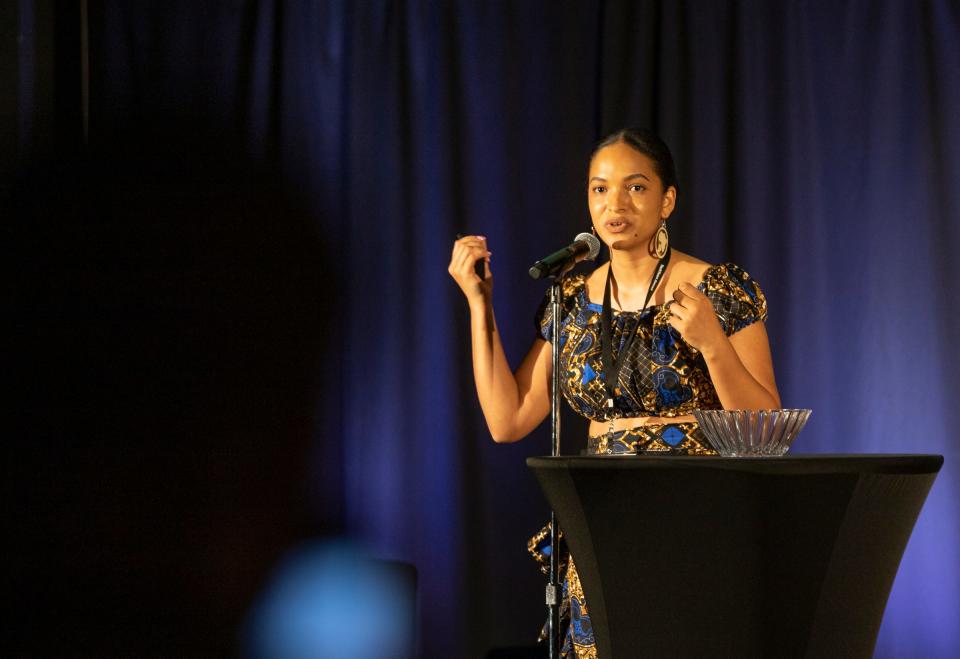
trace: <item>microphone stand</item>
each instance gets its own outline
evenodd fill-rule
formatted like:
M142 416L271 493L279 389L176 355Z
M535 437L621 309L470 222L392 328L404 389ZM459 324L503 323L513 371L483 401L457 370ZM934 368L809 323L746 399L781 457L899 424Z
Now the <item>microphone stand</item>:
M551 352L552 366L551 399L551 456L556 457L560 456L560 346L562 302L562 282L567 270L563 270L552 278L550 298L552 320ZM562 596L562 586L559 573L560 568L558 555L559 545L559 531L555 511L551 510L550 521L551 528L550 533L549 579L546 589L546 604L548 608L548 625L549 659L560 659L560 608Z
M552 367L551 390L551 457L560 457L560 353L562 298L562 284L565 276L581 259L594 260L601 246L596 237L588 233L578 234L575 244L550 255L535 264L529 271L530 276L537 280L548 274L552 278L550 296L551 316L553 320L551 335L551 359ZM560 579L559 542L559 529L555 511L551 510L550 527L549 579L545 589L545 599L548 610L547 626L549 649L549 659L560 659L561 642L560 611L562 596L562 584ZM581 242L587 245L589 254L585 254Z

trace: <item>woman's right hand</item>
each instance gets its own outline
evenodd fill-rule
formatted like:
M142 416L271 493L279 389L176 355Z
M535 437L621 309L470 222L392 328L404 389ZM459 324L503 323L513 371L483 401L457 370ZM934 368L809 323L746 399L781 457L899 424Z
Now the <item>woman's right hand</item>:
M475 236L471 235L461 237L455 241L453 248L448 272L454 279L463 292L470 304L483 303L489 300L492 293L493 278L490 268L490 260L491 252L487 249L486 238L482 236ZM483 262L484 278L479 277L474 266L478 262Z

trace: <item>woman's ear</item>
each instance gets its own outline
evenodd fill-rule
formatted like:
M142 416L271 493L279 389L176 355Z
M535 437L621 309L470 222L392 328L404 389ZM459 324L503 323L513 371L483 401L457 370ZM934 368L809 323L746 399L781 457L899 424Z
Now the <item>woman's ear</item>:
M675 207L676 201L676 188L670 185L664 193L662 199L661 218L666 219L671 215Z

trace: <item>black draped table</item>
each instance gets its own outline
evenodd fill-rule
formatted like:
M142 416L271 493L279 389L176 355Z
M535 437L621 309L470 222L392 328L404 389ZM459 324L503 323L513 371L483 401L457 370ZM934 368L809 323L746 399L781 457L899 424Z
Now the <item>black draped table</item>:
M600 659L651 657L871 657L885 607L905 546L944 458L931 455L798 455L773 458L648 456L534 457L527 459L560 522L582 581Z

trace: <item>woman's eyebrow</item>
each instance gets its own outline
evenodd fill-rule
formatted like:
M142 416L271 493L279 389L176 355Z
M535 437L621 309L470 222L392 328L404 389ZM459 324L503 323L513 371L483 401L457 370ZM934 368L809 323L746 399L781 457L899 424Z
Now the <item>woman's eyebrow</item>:
M652 180L644 174L640 173L635 173L625 177L623 180L628 181L637 178L642 178L648 181ZM594 176L590 178L590 182L595 181L605 182L607 180L605 178L598 176Z
M625 177L623 180L628 181L637 178L642 178L648 181L652 180L644 174L640 173L635 173ZM606 180L605 178L597 176L590 177L590 182L596 181L605 182Z

